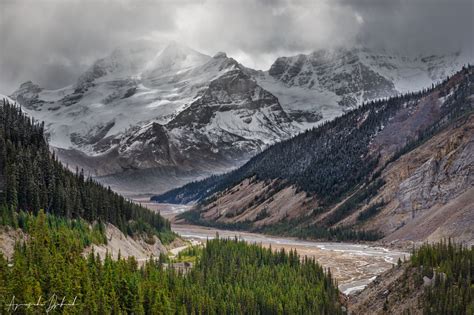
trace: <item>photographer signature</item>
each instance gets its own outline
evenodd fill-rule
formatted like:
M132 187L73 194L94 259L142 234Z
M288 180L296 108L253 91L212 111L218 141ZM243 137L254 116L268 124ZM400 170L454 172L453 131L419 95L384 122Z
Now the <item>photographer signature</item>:
M44 301L41 295L36 302L24 303L17 303L14 295L10 302L7 306L8 306L7 311L14 312L22 308L29 309L33 307L40 307L45 308L46 314L57 309L72 306L76 306L77 295L71 302L67 303L65 295L61 300L55 293L49 298Z

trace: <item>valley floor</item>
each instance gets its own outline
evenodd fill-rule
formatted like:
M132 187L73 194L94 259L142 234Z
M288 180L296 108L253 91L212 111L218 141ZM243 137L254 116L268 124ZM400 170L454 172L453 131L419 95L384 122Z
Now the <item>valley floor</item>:
M174 222L172 226L173 231L181 235L184 239L203 242L207 239L211 239L217 236L227 238L232 238L236 237L251 243L255 243L275 249L283 248L287 251L295 248L300 256L314 257L324 268L329 268L332 274L339 284L339 289L346 294L352 293L362 289L379 275L392 267L399 259L409 258L409 252L364 244L306 241L288 237L276 237L255 233L225 230L185 224ZM155 211L159 211L164 217L169 219L173 222L176 215L188 210L190 206L180 205L150 203L143 199L138 201L144 206Z

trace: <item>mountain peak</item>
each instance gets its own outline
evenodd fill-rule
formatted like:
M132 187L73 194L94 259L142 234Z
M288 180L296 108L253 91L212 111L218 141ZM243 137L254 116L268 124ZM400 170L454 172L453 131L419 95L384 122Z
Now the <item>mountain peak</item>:
M169 59L173 58L178 59L194 58L198 58L206 60L210 58L210 57L195 50L185 45L180 44L172 40L163 50L159 55L162 59L169 58Z
M39 87L39 85L35 84L30 80L25 82L20 85L20 89L35 87Z
M19 88L15 91L14 91L12 95L15 99L18 95L28 93L32 95L41 92L42 88L37 84L36 84L31 81L27 81L23 83L22 83Z
M227 58L227 54L224 52L218 52L212 57L215 59L223 58Z
M211 57L201 53L187 46L171 41L165 48L156 54L156 55L147 67L149 73L153 75L172 70L178 71L181 70L185 70L203 64L208 61Z

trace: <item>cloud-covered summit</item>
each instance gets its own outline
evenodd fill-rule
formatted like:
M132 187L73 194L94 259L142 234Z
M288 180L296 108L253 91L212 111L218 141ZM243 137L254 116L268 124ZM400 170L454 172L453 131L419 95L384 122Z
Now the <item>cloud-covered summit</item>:
M461 50L473 56L474 4L473 0L336 0L299 1L281 0L210 0L206 1L172 0L156 1L142 0L4 0L0 2L0 92L9 93L23 81L32 80L48 88L54 88L70 83L96 59L108 54L116 47L137 39L151 39L159 41L174 40L211 55L221 50L248 66L259 69L267 69L277 56L304 53L323 48L359 45L375 48L394 49L407 54L451 52Z

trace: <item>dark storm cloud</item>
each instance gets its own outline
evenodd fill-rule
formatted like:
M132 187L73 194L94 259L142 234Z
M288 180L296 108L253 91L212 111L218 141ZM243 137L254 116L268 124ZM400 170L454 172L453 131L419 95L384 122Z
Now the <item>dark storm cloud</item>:
M473 0L320 0L316 1L264 0L151 1L135 0L0 0L0 92L9 93L21 82L30 79L48 87L59 87L72 82L94 60L109 53L114 47L138 38L151 38L159 41L173 39L209 54L223 50L248 66L266 69L277 56L307 52L321 48L359 44L377 47L394 48L410 53L443 52L464 49L472 55L473 45Z

